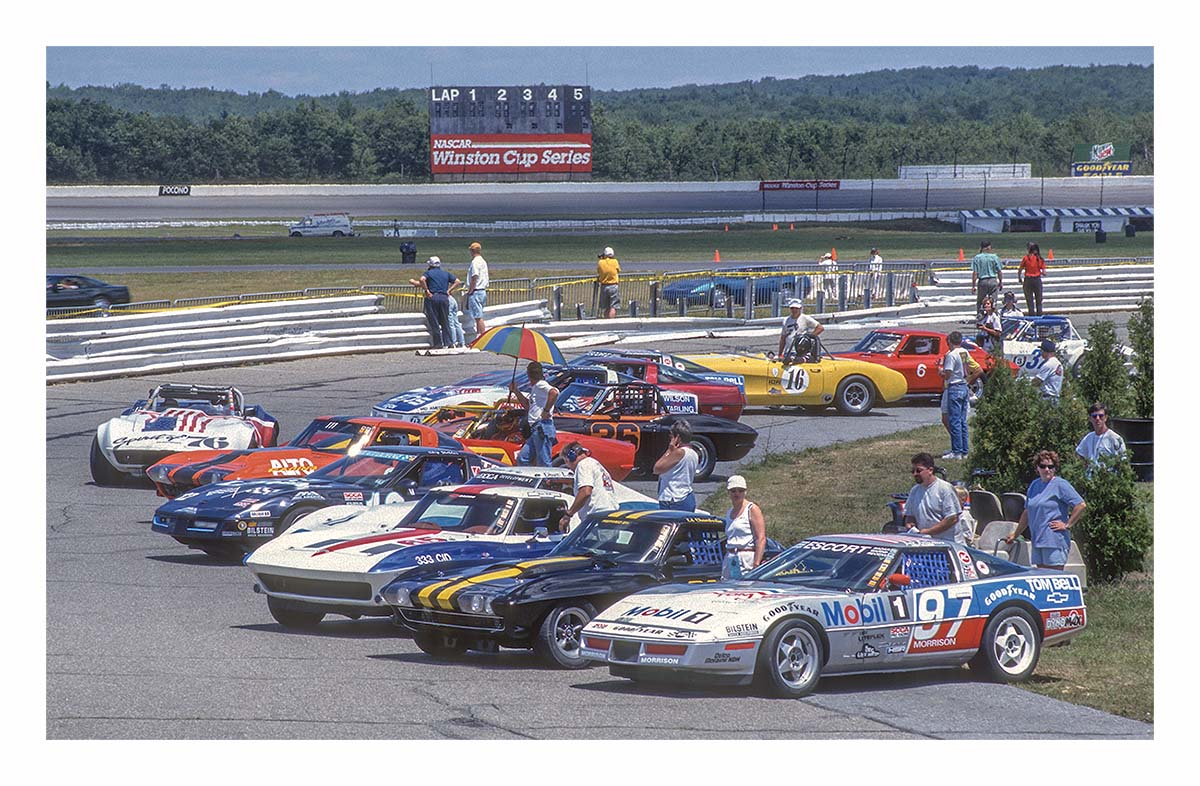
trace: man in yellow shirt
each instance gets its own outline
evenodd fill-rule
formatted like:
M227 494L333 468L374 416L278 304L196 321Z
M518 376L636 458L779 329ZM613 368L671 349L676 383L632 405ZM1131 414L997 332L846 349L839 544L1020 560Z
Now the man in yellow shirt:
M605 313L606 318L611 319L615 317L616 311L620 306L618 282L619 282L620 262L616 259L612 247L605 247L598 257L597 270L600 289L600 303L599 310Z

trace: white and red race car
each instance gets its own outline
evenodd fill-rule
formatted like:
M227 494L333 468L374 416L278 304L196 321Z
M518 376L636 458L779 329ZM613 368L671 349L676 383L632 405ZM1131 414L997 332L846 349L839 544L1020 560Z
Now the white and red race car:
M147 467L174 453L196 450L231 450L275 446L279 432L278 422L259 405L246 405L240 391L230 386L167 383L153 388L146 399L137 401L119 415L98 426L90 451L90 469L93 480L100 485L116 485L126 476L141 478Z

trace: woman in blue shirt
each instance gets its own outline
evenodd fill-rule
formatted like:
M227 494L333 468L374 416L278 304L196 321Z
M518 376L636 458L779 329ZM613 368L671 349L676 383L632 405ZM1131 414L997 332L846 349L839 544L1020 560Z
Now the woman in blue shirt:
M1038 567L1062 570L1066 563L1070 546L1070 530L1084 512L1086 504L1070 483L1056 475L1060 459L1055 451L1042 450L1036 455L1034 463L1039 476L1028 486L1026 506L1014 531L1004 540L1010 544L1029 526L1032 550L1031 562Z

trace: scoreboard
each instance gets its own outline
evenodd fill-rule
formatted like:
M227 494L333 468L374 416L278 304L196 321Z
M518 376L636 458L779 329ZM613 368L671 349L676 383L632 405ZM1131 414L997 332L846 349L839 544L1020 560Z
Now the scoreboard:
M592 171L592 130L589 87L556 84L531 86L430 87L429 104L431 171L435 180L486 179L589 179Z

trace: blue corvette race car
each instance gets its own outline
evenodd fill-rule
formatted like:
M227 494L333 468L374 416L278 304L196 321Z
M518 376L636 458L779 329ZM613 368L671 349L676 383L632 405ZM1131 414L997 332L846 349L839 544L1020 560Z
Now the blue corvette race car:
M153 531L166 534L190 548L198 548L213 556L228 556L248 551L287 530L296 520L316 510L333 506L364 506L407 501L420 496L434 487L465 482L495 463L470 452L442 448L402 447L375 447L345 457L302 478L232 481L210 484L174 498L156 509L152 524Z

